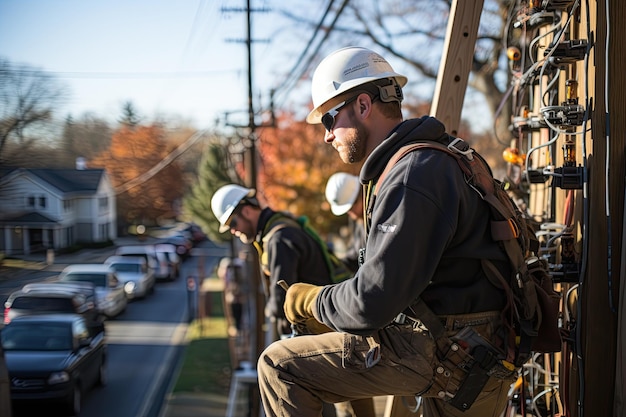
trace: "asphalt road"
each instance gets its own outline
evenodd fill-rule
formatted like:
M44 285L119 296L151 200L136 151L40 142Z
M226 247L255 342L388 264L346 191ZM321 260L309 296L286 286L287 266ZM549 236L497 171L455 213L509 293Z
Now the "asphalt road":
M181 355L188 318L187 292L186 277L204 272L208 275L212 272L220 258L228 253L224 249L215 247L211 242L202 242L195 252L201 256L191 256L183 263L180 278L172 282L158 282L154 293L142 300L132 301L122 315L105 323L108 347L108 361L107 368L108 382L105 387L93 389L84 396L81 417L117 417L158 416L175 366ZM40 270L35 269L27 272L14 273L11 277L0 277L0 300L4 301L9 294L26 283L53 279L67 263L99 263L111 254L114 248L79 253L72 258L57 257L54 264ZM41 407L29 407L15 410L15 417L41 415ZM46 407L45 415L63 415Z

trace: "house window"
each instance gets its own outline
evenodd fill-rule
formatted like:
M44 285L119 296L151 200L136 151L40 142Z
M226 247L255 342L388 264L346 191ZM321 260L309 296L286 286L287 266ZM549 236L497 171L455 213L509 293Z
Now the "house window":
M102 210L106 210L108 207L108 197L102 197L100 198L99 199L99 209Z
M34 207L35 205L35 197L33 196L29 196L27 200L27 206L30 207Z
M67 246L74 244L74 228L73 226L69 226L65 231L66 242Z
M39 198L39 205L41 208L45 208L46 206L46 197L42 196L40 197Z
M107 224L100 224L99 227L100 239L103 241L107 240L109 237L109 223L105 223Z
M71 210L73 205L72 204L72 200L64 200L63 203L63 207L66 212Z

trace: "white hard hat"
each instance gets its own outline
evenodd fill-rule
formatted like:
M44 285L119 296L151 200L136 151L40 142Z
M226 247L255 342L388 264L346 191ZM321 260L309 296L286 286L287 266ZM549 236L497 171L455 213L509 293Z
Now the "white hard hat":
M371 50L361 47L346 47L333 52L322 61L316 69L312 78L312 96L314 108L307 117L307 122L313 124L321 122L321 116L332 107L330 100L360 85L387 78L395 80L400 89L407 83L407 78L395 72L391 66L382 56ZM401 101L401 89L400 92L400 99L395 101Z
M332 175L329 179L326 185L325 195L327 200L331 206L331 210L333 214L339 216L347 213L354 204L361 188L361 185L358 177L347 173L340 172Z
M247 197L253 197L255 194L255 190L247 188L234 184L230 184L222 187L217 190L212 197L211 202L211 207L214 214L220 223L220 227L219 231L223 233L229 230L229 223L233 212L243 199Z

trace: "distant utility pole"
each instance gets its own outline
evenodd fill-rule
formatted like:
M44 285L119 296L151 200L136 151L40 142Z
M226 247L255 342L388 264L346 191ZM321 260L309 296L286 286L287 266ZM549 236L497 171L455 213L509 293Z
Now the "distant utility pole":
M253 98L252 55L252 35L251 12L267 12L269 9L251 9L250 0L247 0L246 10L238 9L222 9L223 11L246 12L247 20L247 35L245 40L230 40L234 42L246 43L247 49L248 71L248 137L245 144L244 164L246 171L245 183L248 187L257 189L256 148L256 128ZM254 291L254 324L251 350L252 354L252 362L255 363L265 346L265 339L264 335L265 319L264 309L265 305L265 294L256 250L252 250L250 254L253 259L249 259L251 267L251 272L250 276ZM254 398L250 405L251 416L260 415L260 406L257 393L250 398Z
M251 188L257 188L256 161L256 128L253 98L252 54L252 42L268 42L268 40L252 40L252 12L268 12L270 9L251 9L251 0L247 0L247 4L245 9L237 8L222 8L222 11L239 12L246 12L247 22L247 35L245 40L237 39L229 39L226 41L234 42L245 43L247 47L247 59L248 71L247 75L248 87L248 139L245 144L244 165L246 168L246 176L245 181L247 186Z

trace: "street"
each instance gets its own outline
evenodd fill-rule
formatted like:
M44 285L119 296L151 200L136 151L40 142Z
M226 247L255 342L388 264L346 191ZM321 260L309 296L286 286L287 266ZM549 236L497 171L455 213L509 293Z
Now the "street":
M120 316L105 323L108 348L107 377L108 381L106 387L97 387L85 394L80 417L101 417L114 415L119 417L158 416L175 367L183 350L188 314L188 299L186 277L196 276L203 271L208 275L212 273L220 257L227 255L226 251L207 241L199 244L198 250L202 251L201 247L211 248L209 256L191 256L182 265L180 278L172 282L160 282L156 284L155 292L144 299L130 302L125 312ZM20 278L21 283L14 283L19 289L24 283L51 279L57 274L42 270L33 272ZM93 263L104 260L113 249L108 248L99 255L92 253L92 258L86 261L83 256L79 262L88 262ZM15 417L33 415L34 410L29 406L14 410ZM3 303L12 290L4 279L0 288ZM52 413L48 406L45 410L46 415L64 415L60 413ZM51 269L55 270L61 268L63 264L54 264Z

